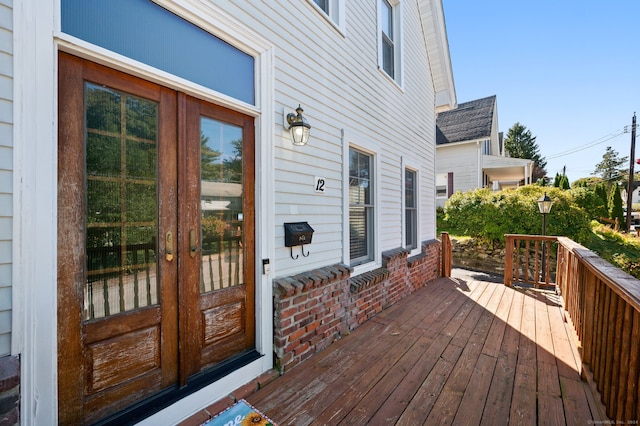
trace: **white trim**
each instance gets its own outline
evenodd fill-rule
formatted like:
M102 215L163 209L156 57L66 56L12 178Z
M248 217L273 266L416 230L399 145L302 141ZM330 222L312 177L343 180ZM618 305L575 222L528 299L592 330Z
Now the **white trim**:
M248 383L264 372L264 360L260 359L255 361L231 374L176 402L167 408L137 423L138 426L175 425L186 419L215 402L224 398L229 395L230 390L236 389L242 385Z
M60 0L24 0L15 3L13 12L14 26L14 183L13 266L12 353L21 356L21 425L56 424L58 416L57 363L57 54L57 48L210 101L256 117L256 208L261 212L256 219L256 281L256 347L264 355L260 359L157 414L181 420L214 400L214 395L224 396L230 389L248 381L272 367L272 304L271 275L262 275L261 258L274 258L273 175L273 145L274 123L269 118L274 116L274 47L215 5L191 0L160 0L156 2L239 48L255 56L256 105L250 105L116 54L60 32ZM38 247L39 257L33 256L33 247ZM174 408L181 409L180 414L175 414Z
M376 6L377 8L377 34L376 34L378 58L378 69L389 81L393 83L402 91L404 91L404 68L403 63L404 53L403 30L403 19L402 4L400 0L377 0ZM386 1L392 6L393 44L394 77L390 76L383 68L383 48L381 36L382 30L382 1Z
M349 200L349 150L353 148L373 156L373 163L374 187L373 191L374 203L374 223L372 227L374 229L373 252L373 260L363 264L352 267L352 277L381 267L381 259L379 225L380 221L380 197L381 175L381 153L380 146L375 142L351 130L347 131L343 129L342 133L343 153L343 232L345 240L343 246L343 264L350 265L349 237L350 233L349 228L349 209L350 205Z
M323 10L312 0L307 0L308 4L312 7L331 25L344 37L346 36L345 14L345 0L328 0L329 4L329 12L328 14Z
M57 1L22 0L14 3L13 15L14 35L13 39L14 87L14 171L13 298L13 319L12 352L20 355L21 378L20 391L20 420L22 425L57 424L57 289L56 285L57 267L57 110L56 106L57 64L54 44L50 36L54 33ZM33 255L37 246L38 256Z
M401 159L401 167L400 171L401 177L401 190L401 247L406 248L406 215L405 170L408 169L415 173L415 186L416 220L416 244L418 246L410 251L410 255L415 255L421 252L422 231L420 226L421 218L420 198L421 188L420 182L422 178L422 173L418 162L413 158L402 156Z

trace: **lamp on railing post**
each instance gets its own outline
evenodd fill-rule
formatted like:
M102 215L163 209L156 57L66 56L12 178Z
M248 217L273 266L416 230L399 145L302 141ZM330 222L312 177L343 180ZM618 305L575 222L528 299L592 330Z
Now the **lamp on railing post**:
M545 191L544 195L537 200L539 210L542 215L542 236L546 235L546 216L551 210L553 202ZM545 252L546 243L543 239L542 244L542 281L546 281L545 264L546 257Z

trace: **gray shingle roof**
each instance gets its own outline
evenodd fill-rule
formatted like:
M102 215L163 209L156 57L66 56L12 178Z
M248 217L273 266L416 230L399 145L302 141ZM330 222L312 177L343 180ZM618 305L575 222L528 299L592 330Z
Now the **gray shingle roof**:
M439 145L490 137L496 100L496 95L459 104L457 108L452 110L439 113L436 119L436 144Z

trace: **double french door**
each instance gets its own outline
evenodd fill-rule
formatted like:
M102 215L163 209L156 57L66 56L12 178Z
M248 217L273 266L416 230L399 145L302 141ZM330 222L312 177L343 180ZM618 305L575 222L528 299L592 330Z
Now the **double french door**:
M253 349L255 338L254 291L254 129L253 118L61 52L59 59L58 233L58 292L59 422L65 424L92 423L164 392L189 386L189 379Z

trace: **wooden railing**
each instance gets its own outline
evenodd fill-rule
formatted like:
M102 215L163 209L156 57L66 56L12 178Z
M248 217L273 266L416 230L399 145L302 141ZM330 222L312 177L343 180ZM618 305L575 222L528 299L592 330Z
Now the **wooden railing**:
M555 286L556 272L556 265L557 237L549 236L525 235L519 235L507 234L505 237L505 284L510 286L516 283L531 285L536 288Z
M562 295L565 310L573 323L580 344L583 369L582 375L596 387L608 417L621 424L636 424L640 416L640 281L607 262L586 248L565 237L554 237L557 242L556 266L556 283L558 292ZM513 278L515 267L506 268L508 263L517 264L513 259L516 253L514 240L540 241L539 237L510 235L507 241L514 246L513 250L507 249L507 258L505 264L505 284L510 285L517 282Z

